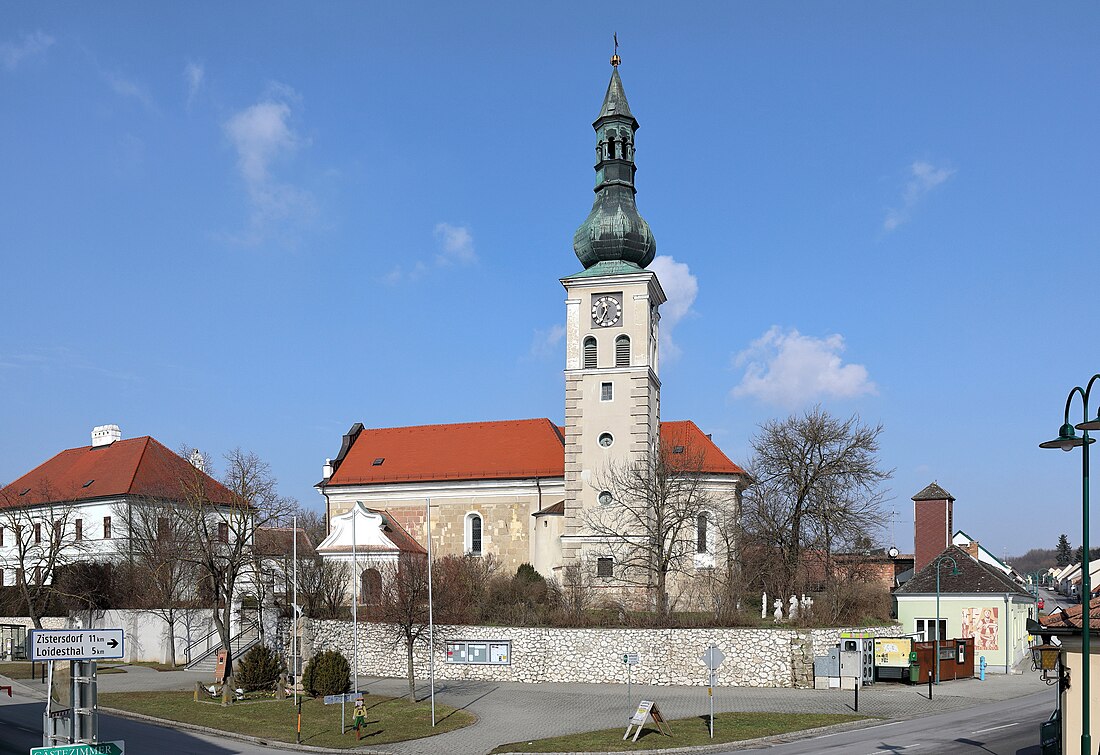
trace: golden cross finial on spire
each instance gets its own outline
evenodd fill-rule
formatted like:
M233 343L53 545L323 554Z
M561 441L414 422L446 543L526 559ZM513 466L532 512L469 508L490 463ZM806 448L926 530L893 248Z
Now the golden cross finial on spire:
M618 67L621 63L621 59L617 52L618 44L617 37L617 33L613 33L614 51L612 56L610 62L613 67Z

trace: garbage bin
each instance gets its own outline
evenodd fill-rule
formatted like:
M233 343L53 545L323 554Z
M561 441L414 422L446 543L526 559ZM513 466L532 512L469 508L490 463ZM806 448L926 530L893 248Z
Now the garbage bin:
M1047 722L1040 724L1040 751L1041 755L1062 755L1061 736L1061 728L1059 711L1055 710L1051 715Z
M919 665L917 652L914 651L909 653L909 679L910 683L918 683L921 681L919 675Z

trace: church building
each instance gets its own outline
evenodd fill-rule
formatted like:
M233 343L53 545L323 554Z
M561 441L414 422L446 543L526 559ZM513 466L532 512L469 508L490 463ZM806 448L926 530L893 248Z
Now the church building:
M564 578L563 569L576 564L598 585L620 587L630 555L625 551L646 539L646 530L662 504L647 500L656 493L621 483L628 477L659 477L658 468L672 467L692 477L698 510L677 513L691 524L674 533L689 567L679 571L712 570L727 563L732 540L720 536L718 505L724 522L736 521L747 477L693 421L662 422L660 409L659 344L660 308L667 299L657 275L647 268L657 252L654 237L635 205L635 136L639 126L627 102L615 55L612 59L613 72L594 127L597 136L595 202L574 236L574 249L582 268L559 279L565 290L566 353L564 426L545 418L373 429L357 423L348 431L336 456L326 462L318 490L324 495L330 523L340 519L318 551L333 547L344 553L355 530L362 544L385 539L366 536L369 528L406 533L425 546L430 536L434 557L458 554L493 557L508 571L528 562L546 577ZM634 519L610 515L629 509ZM344 521L354 511L355 528Z

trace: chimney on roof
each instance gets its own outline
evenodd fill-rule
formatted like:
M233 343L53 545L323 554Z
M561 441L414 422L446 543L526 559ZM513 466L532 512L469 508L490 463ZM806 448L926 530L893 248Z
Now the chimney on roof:
M964 550L975 560L979 560L979 541L975 540L971 540L968 544L964 546Z
M324 480L328 480L332 475L334 471L331 459L326 458L326 462L323 466L322 476Z
M91 434L91 446L94 448L104 446L108 446L122 438L120 427L115 424L108 424L94 427Z
M918 572L926 565L930 563L951 544L953 529L953 509L954 497L934 481L912 497L914 504L914 538L915 568Z

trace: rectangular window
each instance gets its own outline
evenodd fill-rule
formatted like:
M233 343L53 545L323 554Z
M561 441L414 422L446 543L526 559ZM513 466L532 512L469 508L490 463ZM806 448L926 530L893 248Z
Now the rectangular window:
M448 642L446 646L447 654L447 664L510 665L510 641L502 640L486 641L460 641Z
M103 517L103 539L112 539L111 519L110 515Z
M218 541L224 543L229 543L228 523L223 522L218 523L217 536Z
M0 568L0 587L6 586L5 585L4 569Z
M613 560L609 557L601 557L597 559L597 577L613 577Z
M3 547L5 545L4 536L4 528L0 527L0 547Z
M62 542L64 526L64 521L58 520L53 523L53 533L54 541L58 543Z
M600 401L613 401L613 384L610 382L602 382L600 389Z
M41 523L34 523L34 542L37 544L41 543Z
M83 540L83 520L79 518L75 520L75 540L79 542Z
M936 618L919 618L915 620L915 632L921 635L923 641L933 641L937 639L936 632ZM943 618L939 618L939 639L945 639L947 635L947 620Z
M157 521L157 539L160 541L166 541L169 537L169 519L161 516Z

